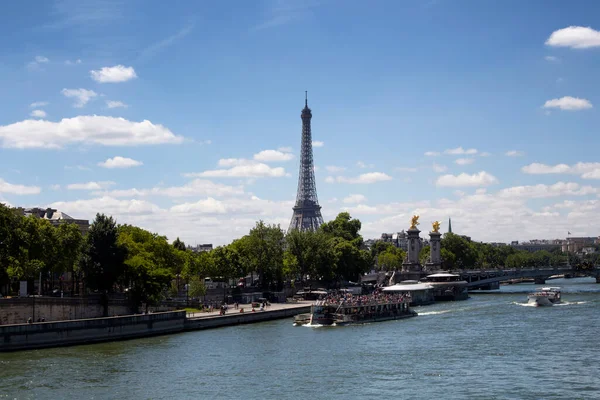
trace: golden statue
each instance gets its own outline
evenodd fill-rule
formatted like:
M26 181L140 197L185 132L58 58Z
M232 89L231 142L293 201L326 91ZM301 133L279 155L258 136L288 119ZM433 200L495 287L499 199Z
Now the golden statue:
M438 221L436 221L432 223L433 232L438 233L440 228L440 222Z
M418 218L419 220L419 216L414 214L411 220L411 225L409 229L417 229L417 225L419 225Z

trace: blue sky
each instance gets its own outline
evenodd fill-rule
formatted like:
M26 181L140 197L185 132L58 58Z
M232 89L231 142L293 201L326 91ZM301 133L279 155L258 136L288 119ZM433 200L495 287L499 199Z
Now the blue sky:
M287 228L295 198L304 90L308 90L313 119L314 156L318 194L326 221L344 209L363 221L363 233L367 238L408 228L411 214L421 214L421 230L429 231L431 221L453 219L453 229L483 241L499 241L564 238L568 230L575 235L597 236L600 219L600 161L598 157L598 66L600 59L600 5L593 1L399 1L283 0L203 2L181 1L58 0L13 2L4 6L0 27L0 201L16 206L53 206L77 218L93 218L96 212L114 215L119 222L136 224L174 239L178 235L188 243L226 243L246 233L258 218Z

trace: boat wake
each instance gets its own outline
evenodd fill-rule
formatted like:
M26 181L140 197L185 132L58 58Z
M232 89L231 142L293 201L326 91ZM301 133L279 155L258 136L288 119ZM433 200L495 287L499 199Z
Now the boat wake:
M418 314L420 316L436 315L443 314L453 311L451 310L440 310L442 311L437 311L423 312L419 311Z
M563 302L556 304L552 305L555 306L560 306L579 305L589 303L586 301L578 301L576 302ZM524 307L537 307L536 303L526 303L512 302L512 304Z
M554 305L557 306L562 306L575 305L579 305L589 303L586 301L568 302L562 302Z
M535 307L537 306L536 303L528 303L512 302L512 304L524 307Z

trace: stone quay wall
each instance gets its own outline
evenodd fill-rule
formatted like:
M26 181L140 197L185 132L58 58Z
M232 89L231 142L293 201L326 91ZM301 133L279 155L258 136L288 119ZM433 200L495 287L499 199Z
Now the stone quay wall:
M72 321L50 322L0 326L0 352L92 343L127 339L180 332L184 330L185 324L185 311L150 314L76 320Z
M36 321L40 318L44 318L46 322L53 321L62 321L103 317L103 309L98 296L90 296L88 297L57 298L51 297L36 297L0 299L0 325L15 324L19 324L26 323L30 317ZM109 315L126 315L131 314L131 310L125 300L109 300Z
M248 311L241 313L237 310L230 310L225 316L187 318L185 326L185 330L196 330L209 329L228 326L261 322L292 317L298 314L310 312L310 305L266 311L258 311L254 312Z

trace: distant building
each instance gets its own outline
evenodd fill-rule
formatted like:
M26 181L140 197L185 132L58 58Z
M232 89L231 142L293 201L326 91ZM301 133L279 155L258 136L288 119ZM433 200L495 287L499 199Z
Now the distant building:
M35 207L36 208L18 208L23 216L30 216L32 215L39 218L48 220L55 228L61 224L76 224L83 236L89 231L89 221L84 219L76 219L61 211L55 209L49 208L44 209Z
M561 250L564 252L579 253L585 247L591 247L598 242L598 237L569 237L569 238L561 242Z
M396 247L408 252L408 244L409 244L406 232L403 229L401 232L391 233L382 233L379 241L390 243ZM426 239L420 238L420 248L427 246L430 242Z
M514 245L512 241L511 246L516 250L521 250L531 252L533 252L545 250L550 252L560 248L560 245L556 244L540 243L525 242L519 244L517 241Z
M487 244L491 245L493 247L500 247L507 246L507 244L506 243L498 242L491 242Z
M194 246L189 246L188 244L187 249L189 250L196 253L203 252L212 251L213 249L213 245L211 244L201 244Z

